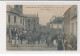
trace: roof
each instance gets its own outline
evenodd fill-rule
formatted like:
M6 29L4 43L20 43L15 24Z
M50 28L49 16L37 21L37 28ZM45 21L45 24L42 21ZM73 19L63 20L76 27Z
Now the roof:
M57 17L51 22L49 23L62 23L64 18L65 17Z
M25 17L30 18L36 18L34 19L38 18L38 15L32 14L24 14Z
M14 8L12 8L12 7L8 5L7 8L7 12L15 13L19 15L23 16L19 11Z
M29 17L37 17L37 15L35 14L24 14L24 16Z
M68 8L65 12L64 15L64 17L66 13L70 12L71 8L72 7Z
M39 24L39 26L43 26L45 25Z

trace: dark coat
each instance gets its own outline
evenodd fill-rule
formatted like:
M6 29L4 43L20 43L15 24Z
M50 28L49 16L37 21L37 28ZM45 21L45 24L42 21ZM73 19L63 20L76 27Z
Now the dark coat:
M23 40L23 35L21 33L20 38L20 40Z
M62 40L58 40L58 50L63 50L63 45Z

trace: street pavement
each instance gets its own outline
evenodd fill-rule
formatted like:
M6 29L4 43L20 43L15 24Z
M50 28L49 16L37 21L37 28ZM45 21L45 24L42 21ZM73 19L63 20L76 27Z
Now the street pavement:
M28 41L24 40L23 39L22 45L19 39L19 42L18 47L16 46L17 47L11 46L10 42L9 44L7 40L7 50L57 50L57 45L51 46L53 47L48 47L46 43L45 42L43 43L38 44L37 41L35 44L31 44L25 43Z

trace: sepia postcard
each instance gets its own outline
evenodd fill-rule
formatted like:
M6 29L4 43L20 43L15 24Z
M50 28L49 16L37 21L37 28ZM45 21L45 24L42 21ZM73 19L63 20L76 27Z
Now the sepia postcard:
M69 50L77 50L77 5L6 5L6 49L9 50L66 50L64 51Z

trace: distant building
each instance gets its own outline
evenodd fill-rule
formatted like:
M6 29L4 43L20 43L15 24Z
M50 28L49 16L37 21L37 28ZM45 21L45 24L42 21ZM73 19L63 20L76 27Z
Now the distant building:
M7 5L7 15L6 13L7 17L7 30L9 28L14 29L18 29L16 30L20 31L25 29L25 20L22 12L23 8L22 5L14 5L14 8L10 7L12 6Z
M50 22L48 22L46 28L48 28L49 30L50 26Z
M53 20L50 20L50 28L58 31L59 33L59 29L61 31L63 31L63 25L62 24L64 17L54 17Z
M39 29L39 19L38 14L36 15L32 14L29 14L25 15L26 19L25 20L26 30L29 31L37 32Z
M48 22L46 26L46 32L49 33L53 30L50 28L50 22Z
M39 28L40 32L42 32L46 33L46 26L39 24Z

